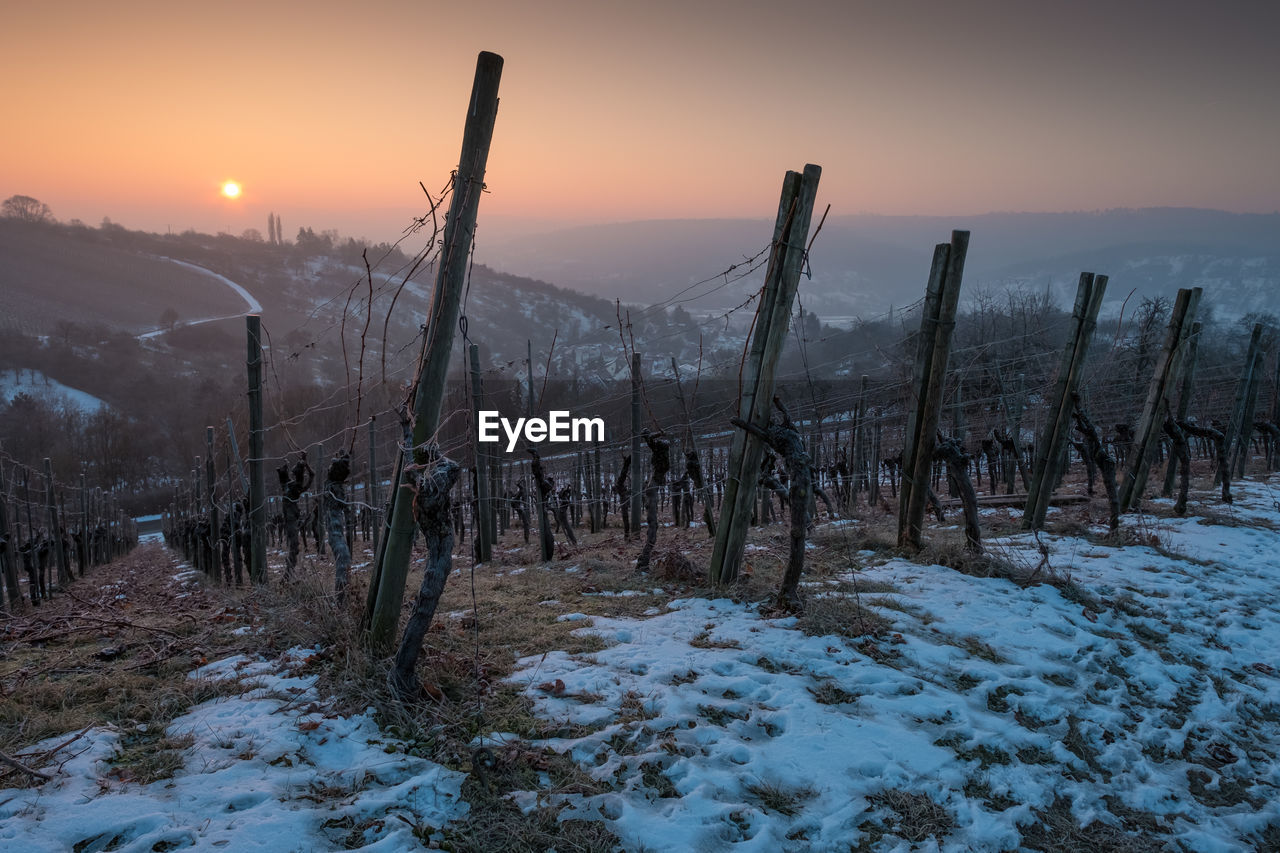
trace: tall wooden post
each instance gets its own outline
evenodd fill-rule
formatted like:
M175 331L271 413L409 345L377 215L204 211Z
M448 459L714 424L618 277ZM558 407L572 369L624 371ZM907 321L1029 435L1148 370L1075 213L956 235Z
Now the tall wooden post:
M762 432L769 423L775 386L776 368L786 337L803 262L821 170L818 165L808 164L802 173L790 171L784 176L762 296L757 312L748 358L744 366L740 386L739 419ZM765 444L750 427L734 431L709 574L713 583L728 584L738 577L755 496L755 490Z
M241 487L241 492L247 496L250 490L239 449L232 420L229 416L226 421L228 436L236 471Z
M1165 395L1178 381L1182 357L1202 292L1201 288L1179 289L1172 312L1163 349L1155 367L1142 413L1135 435L1135 445L1131 454L1129 468L1120 485L1119 496L1120 511L1125 512L1138 507L1146 487L1150 464L1155 454L1159 433L1163 429Z
M691 415L682 388L682 381L676 359L673 355L671 361L678 394L686 426L686 440L688 444L688 448L699 460L699 468L701 464L701 455L692 425ZM698 499L702 506L704 523L707 529L708 535L714 538L716 534L716 527L710 491L705 478L704 477L701 484L691 482L691 488L695 489Z
M250 314L246 318L248 352L247 357L249 436L249 497L248 511L250 527L250 552L249 575L252 583L266 582L266 502L262 389L262 356L260 315Z
M18 613L24 610L18 578L17 554L18 536L10 537L7 497L2 466L0 464L0 538L7 542L8 546L0 557L0 570L3 574L3 580L8 599L8 605L10 613Z
M49 534L55 544L58 567L58 576L59 584L64 587L68 586L72 579L70 572L59 518L54 497L54 482L50 457L43 460L46 480L46 503L50 528Z
M1061 478L1064 456L1071 433L1073 401L1078 392L1085 362L1107 281L1107 276L1084 272L1080 277L1072 318L1044 431L1036 445L1034 465L1023 520L1023 529L1042 529L1054 487Z
M1194 387L1194 379L1198 358L1198 347L1201 328L1201 322L1193 322L1187 341L1187 350L1183 368L1180 394L1176 410L1175 425L1186 420ZM1162 496L1171 498L1177 469L1172 453L1167 466L1162 492Z
M527 419L532 417L534 402L532 355L531 339L527 339L527 374L528 384L527 390L526 417Z
M82 575L90 564L90 557L89 548L91 527L89 509L89 500L85 474L82 469L79 480L80 484L81 538L78 558L80 562L80 570Z
M212 546L212 566L208 567L209 572L217 578L221 578L221 565L220 554L221 550L229 545L219 542L220 532L219 514L215 491L216 478L214 464L214 426L206 426L206 442L207 450L205 462L206 488L208 499L210 526L210 535Z
M1234 456L1236 471L1235 475L1238 480L1244 476L1250 453L1254 419L1262 371L1263 353L1260 347L1254 350L1252 362L1249 367L1249 380L1239 425Z
M314 506L318 525L314 531L317 555L322 558L326 555L327 533L328 526L325 513L323 493L323 485L312 488ZM329 464L326 458L323 442L316 442L315 447L316 459L314 468L318 484L324 484Z
M472 438L476 496L476 517L473 521L473 532L476 542L478 561L489 562L492 557L492 540L491 507L489 500L490 483L487 458L483 446L479 443L478 436L479 413L482 406L482 389L479 364L478 346L472 343L469 348L469 358L473 419L476 431Z
M1233 404L1224 435L1224 445L1227 458L1232 468L1238 451L1238 442L1243 430L1243 421L1248 402L1249 389L1251 385L1259 351L1263 324L1255 323L1252 330L1250 340L1237 386ZM1214 484L1217 485L1223 477L1223 472L1219 470L1215 472Z
M915 372L920 381L915 387L918 397L909 417L904 451L899 506L899 544L908 547L921 548L921 532L931 476L949 353L969 239L969 231L952 231L951 243L936 246L927 290Z
M372 415L368 423L368 461L367 498L372 544L371 553L377 555L379 548L379 540L381 529L381 505L379 495L379 483L377 475L375 419Z
M633 352L631 367L631 437L632 483L629 509L631 522L630 529L638 537L640 525L642 490L640 476L641 414L641 394L640 387L641 355Z
M460 161L454 179L450 209L447 214L420 368L413 403L412 462L423 467L432 461L429 449L440 421L446 379L475 226L498 105L498 90L503 61L499 55L483 51L479 56L464 131ZM390 522L378 575L378 587L371 612L367 614L372 646L380 652L389 646L397 626L409 564L414 527L412 501L416 479L397 482Z

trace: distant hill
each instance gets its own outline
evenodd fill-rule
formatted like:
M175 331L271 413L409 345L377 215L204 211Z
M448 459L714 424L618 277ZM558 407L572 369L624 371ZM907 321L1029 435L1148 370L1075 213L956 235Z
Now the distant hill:
M1110 274L1112 293L1171 294L1179 286L1202 285L1218 310L1227 314L1280 309L1280 214L1251 215L1182 207L1075 213L1004 213L949 217L836 216L828 218L812 250L811 275L800 291L806 307L828 320L855 315L870 316L921 298L934 244L948 239L951 228L972 231L965 292L1017 282L1071 293L1081 270ZM516 271L578 289L640 303L654 302L740 262L763 247L770 237L772 223L764 219L651 220L566 229L478 248L478 257L498 269ZM758 285L758 276L725 286L714 280L688 293L686 308L709 310L733 306Z
M100 324L137 333L162 325L162 317L170 308L178 319L226 316L243 310L245 302L239 295L199 272L164 259L160 254L142 250L125 232L19 222L9 218L0 218L0 315L9 323L18 323L29 332L52 334L60 320L80 324Z
M388 362L402 367L416 359L418 337L430 303L435 267L425 263L407 282L403 277L414 264L403 250L323 237L280 245L230 236L187 233L173 235L56 224L27 224L0 217L0 323L27 335L55 336L69 343L124 334L136 338L145 353L169 370L207 372L214 367L232 369L243 360L243 315L251 304L259 301L268 345L307 380L332 381L341 378L358 354L363 333L367 363L381 365L384 330ZM469 271L465 310L469 339L481 346L483 362L522 375L530 341L539 374L548 366L558 375L615 378L626 373L615 301L475 264ZM643 310L630 299L628 338L667 372L673 355L683 364L696 363L701 345L708 354L733 335L723 324L699 321L675 305ZM373 268L373 316L366 332L366 251ZM0 368L35 367L20 354L0 358Z

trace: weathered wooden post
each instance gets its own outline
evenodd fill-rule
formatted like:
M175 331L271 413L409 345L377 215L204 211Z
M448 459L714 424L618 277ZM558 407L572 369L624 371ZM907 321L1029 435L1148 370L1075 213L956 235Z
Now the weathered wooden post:
M1172 430L1166 425L1166 430L1176 445L1178 434L1184 433L1176 424L1186 420L1194 387L1194 379L1197 364L1201 322L1193 322L1187 341L1187 350L1184 363L1180 393ZM1168 498L1172 496L1178 461L1171 457L1168 465L1161 495ZM1185 463L1189 466L1189 452ZM1185 498L1181 504L1185 511Z
M503 62L499 55L483 51L479 56L464 131L461 157L454 178L452 199L445 224L419 376L413 402L412 445L408 450L416 467L431 464L430 445L440 421L446 379L474 231L498 104L498 89ZM414 527L412 504L415 477L397 482L390 522L378 575L378 587L371 612L367 613L371 642L375 650L387 649L397 626L408 568Z
M248 354L247 358L249 437L249 486L250 560L248 568L250 580L255 583L266 582L266 499L262 394L261 382L262 376L261 317L255 313L246 316Z
M220 521L215 492L216 478L214 464L214 426L206 426L206 440L207 450L205 462L206 490L208 495L210 535L212 550L212 565L208 569L216 578L221 576L221 550L227 545L220 543Z
M630 530L635 536L639 534L641 520L641 482L639 472L640 468L641 424L641 396L640 385L641 357L640 353L633 353L631 364L631 457L633 461L635 486L631 489L629 510L630 516Z
M81 534L77 549L77 559L79 566L79 575L83 576L89 564L88 548L89 544L90 526L88 508L88 499L85 474L82 469L79 479L80 512L81 518L80 530ZM3 490L0 485L0 494Z
M21 597L17 566L18 555L17 544L17 535L10 539L7 498L2 464L0 467L0 538L8 544L0 558L0 570L3 574L4 585L8 598L8 607L11 613L21 613L24 609L24 605Z
M1164 345L1151 380L1142 415L1135 433L1135 445L1130 457L1129 469L1120 484L1119 497L1120 511L1126 512L1139 506L1147 481L1150 464L1155 454L1159 432L1163 430L1165 394L1178 382L1181 361L1202 293L1202 288L1179 289L1171 315Z
M821 168L809 163L802 173L788 171L784 178L762 296L757 311L748 359L744 366L740 386L739 419L763 431L769 424L777 364L785 340L803 262ZM733 433L725 485L710 566L711 581L720 584L732 583L739 574L765 443L746 427Z
M1235 438L1233 448L1229 448L1235 469L1235 478L1243 478L1250 451L1254 416L1258 394L1263 354L1260 344L1262 328L1261 324L1255 324L1242 381L1244 393L1243 400L1238 403L1239 409L1233 413L1232 425Z
M920 548L923 519L930 490L929 482L934 462L934 452L941 414L941 406L952 335L969 239L969 231L952 231L951 243L936 246L926 295L916 367L918 397L909 417L904 447L898 535L900 546Z
M492 558L492 535L489 467L486 453L479 441L478 430L479 419L482 406L482 387L480 374L478 345L470 344L468 353L474 429L472 440L475 473L477 517L475 521L473 533L476 541L476 555L479 562L489 562Z
M232 420L229 416L226 420L227 431L232 454L235 464L235 468L241 487L241 492L246 495L249 493L250 489L240 454L239 448Z
M692 426L690 411L683 393L681 377L675 356L671 358L673 372L686 426L686 440L688 447L685 453L687 474L703 508L703 518L709 536L715 538L716 528L711 497L701 470L700 456L696 439Z
M46 503L50 528L49 534L54 543L57 560L59 585L65 588L72 580L69 569L66 552L63 541L61 526L54 498L54 481L50 457L44 457L44 468L46 480Z
M381 522L381 505L379 495L379 483L377 475L376 448L375 417L371 416L368 423L368 460L367 499L372 541L371 553L378 554Z
M1043 433L1036 444L1034 465L1022 524L1024 529L1042 529L1054 486L1061 477L1063 456L1071 432L1073 400L1078 392L1084 366L1108 277L1084 271L1080 277L1072 319Z

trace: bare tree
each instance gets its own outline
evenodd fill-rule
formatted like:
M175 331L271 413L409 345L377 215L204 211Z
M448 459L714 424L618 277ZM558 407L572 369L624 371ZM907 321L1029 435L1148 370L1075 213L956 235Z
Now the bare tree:
M5 200L0 206L0 215L21 221L34 223L53 222L54 218L50 206L32 197L24 195L14 195Z

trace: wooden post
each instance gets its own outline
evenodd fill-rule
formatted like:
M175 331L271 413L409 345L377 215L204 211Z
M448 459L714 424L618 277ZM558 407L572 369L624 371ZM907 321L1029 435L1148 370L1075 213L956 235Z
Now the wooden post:
M784 177L763 291L755 321L748 360L744 367L740 386L739 419L761 430L768 426L775 383L776 368L786 337L803 262L821 168L809 163L801 174L790 170ZM733 433L726 479L710 566L710 576L713 583L728 584L738 578L765 443L746 427Z
M1060 480L1063 467L1063 458L1071 432L1073 400L1078 392L1084 366L1107 281L1107 276L1084 272L1080 277L1071 326L1059 368L1058 376L1044 430L1036 444L1034 465L1022 525L1024 529L1042 529L1054 486Z
M229 416L226 420L227 430L231 449L235 464L235 469L239 479L242 493L246 495L250 492L249 485L241 458L233 424Z
M631 365L631 454L633 470L633 485L630 495L630 530L633 535L638 535L640 527L642 493L640 473L641 417L641 402L640 383L641 357L640 353L633 353Z
M371 553L378 554L381 522L381 505L379 497L379 483L377 475L376 450L375 417L371 416L368 423L368 463L369 469L367 481L367 497L372 543Z
M1250 388L1253 383L1254 373L1259 364L1258 358L1263 324L1255 323L1252 330L1250 341L1244 362L1244 366L1237 384L1237 389L1227 428L1224 434L1225 448L1229 464L1235 467L1234 463L1239 451L1240 440L1245 432L1245 415L1249 405ZM1222 471L1215 473L1215 485L1221 480Z
M8 608L11 613L21 613L24 609L19 584L17 563L18 559L18 536L10 537L7 498L2 465L0 465L0 538L8 545L0 556L0 570L3 574L3 580L8 599Z
M927 502L948 359L970 232L955 230L949 243L936 246L928 293L935 298L927 300L921 328L921 344L916 367L925 377L918 389L919 399L913 408L907 436L909 453L904 450L899 526L899 544L906 547L921 548L921 530ZM934 303L936 314L929 315L930 301Z
M498 542L500 533L505 533L506 526L500 504L500 499L502 492L501 472L502 462L498 454L499 444L493 444L492 449L484 450L489 477L489 484L487 504L489 508L489 541L492 547Z
M317 556L322 557L326 556L326 545L329 525L326 515L324 491L317 490L320 494L314 494L315 517L316 523L313 530L315 538ZM316 458L315 470L319 478L327 477L329 462L326 458L323 441L315 444ZM327 480L323 479L319 481L325 484L321 489L327 489Z
M671 359L673 372L686 426L686 440L688 447L686 454L686 469L690 477L691 485L695 490L703 508L703 518L709 536L715 538L716 528L710 493L701 472L699 451L691 420L690 411L683 393L681 377L675 356ZM693 454L692 460L688 456L688 452Z
M88 498L85 475L82 470L80 477L81 530L81 539L79 544L78 555L81 577L90 564L90 522ZM0 482L0 493L3 493L3 486Z
M220 553L222 548L227 546L219 544L220 531L219 516L215 493L216 478L214 464L214 426L206 426L206 442L207 450L205 462L206 486L208 497L212 565L208 569L216 577L221 577L221 566Z
M498 90L503 61L499 55L483 51L479 56L464 131L460 162L454 178L451 204L446 219L421 364L413 404L413 422L410 452L416 466L431 464L430 446L439 425L446 379L481 194L498 105ZM376 651L388 649L397 626L408 572L414 522L411 502L416 476L397 483L389 527L378 574L378 588L371 613L367 614L371 643Z
M255 313L246 317L248 351L247 356L249 436L249 469L248 510L250 526L250 562L248 567L250 580L255 583L266 582L266 503L262 390L261 384L262 374L261 317Z
M70 572L63 540L60 521L54 497L54 482L50 457L44 457L44 468L46 480L46 504L50 528L49 535L53 541L56 552L58 571L58 581L60 586L65 587L69 585L72 579Z
M1251 444L1254 420L1262 370L1263 353L1260 348L1255 350L1252 364L1250 368L1249 381L1237 439L1235 453L1236 479L1243 478L1251 452Z
M1202 288L1179 289L1170 320L1164 346L1153 373L1143 411L1135 435L1135 445L1130 457L1129 469L1120 484L1119 506L1122 513L1137 508L1146 486L1149 469L1164 422L1164 397L1178 380L1180 363L1202 293Z
M898 537L900 545L907 543L908 515L914 489L914 474L921 436L921 418L924 407L925 392L928 385L936 337L934 330L939 321L941 297L950 250L949 244L937 244L935 248L927 283L925 299L922 309L921 327L917 342L917 351L909 393L915 394L907 413L900 472Z
M531 339L527 339L527 378L528 380L526 410L526 418L531 418L533 413L534 401L532 356Z
M474 519L473 532L476 542L476 552L478 561L488 563L492 558L492 508L489 500L490 492L490 482L487 456L478 439L479 414L482 404L482 389L480 373L478 345L472 344L468 348L473 419L475 430L472 439L475 474L477 519Z
M1187 351L1184 364L1180 393L1172 430L1180 433L1177 423L1186 420L1194 386L1194 379L1198 358L1198 348L1201 329L1201 322L1193 322L1187 341ZM1162 491L1162 496L1171 498L1177 469L1177 461L1171 456L1167 469ZM1170 432L1171 440L1176 441L1176 434L1166 426L1166 431ZM1182 507L1185 511L1185 500ZM1189 453L1187 462L1189 466Z

